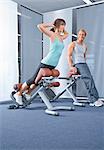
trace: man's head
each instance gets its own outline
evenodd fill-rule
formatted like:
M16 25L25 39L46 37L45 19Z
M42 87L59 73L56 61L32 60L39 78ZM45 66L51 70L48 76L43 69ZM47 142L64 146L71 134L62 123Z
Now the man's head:
M79 29L77 35L77 39L80 41L84 41L85 37L86 37L87 33L84 29Z

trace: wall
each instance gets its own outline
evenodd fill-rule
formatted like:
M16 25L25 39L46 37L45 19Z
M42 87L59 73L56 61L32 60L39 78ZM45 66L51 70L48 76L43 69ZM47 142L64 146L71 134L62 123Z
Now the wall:
M96 86L98 90L99 94L100 97L104 97L104 75L103 77L104 71L103 61L104 59L104 18L104 3L102 4L96 5L88 7L87 7L76 9L77 15L76 17L77 21L77 29L84 27L88 33L87 37L86 38L86 43L88 47L87 62L89 66L95 82Z
M18 82L18 57L17 40L18 42L17 35L17 5L16 3L9 0L5 1L0 1L0 42L1 40L0 45L0 101L9 100L10 100L10 95L12 88L13 84L17 82Z
M40 14L31 10L21 6L19 9L19 10L21 13L20 25L21 31L21 81L23 82L27 80L31 77L32 77L36 70L38 66L39 65L42 58L42 33L38 30L37 25L41 23L43 18L42 14Z

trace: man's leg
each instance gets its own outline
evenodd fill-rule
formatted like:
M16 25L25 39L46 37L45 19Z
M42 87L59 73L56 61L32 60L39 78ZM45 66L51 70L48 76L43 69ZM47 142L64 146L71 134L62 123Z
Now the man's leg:
M89 68L86 63L82 63L84 64L76 64L75 67L77 67L79 72L82 76L83 77L81 77L84 82L88 93L88 97L91 103L92 102L96 102L94 101L98 100L99 97L97 89L96 89L94 81L90 71Z

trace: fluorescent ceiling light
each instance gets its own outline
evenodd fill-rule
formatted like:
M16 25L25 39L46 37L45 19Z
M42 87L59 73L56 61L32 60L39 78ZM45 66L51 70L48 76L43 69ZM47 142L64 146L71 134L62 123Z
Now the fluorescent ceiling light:
M91 4L92 4L91 0L83 0L85 3L90 5Z

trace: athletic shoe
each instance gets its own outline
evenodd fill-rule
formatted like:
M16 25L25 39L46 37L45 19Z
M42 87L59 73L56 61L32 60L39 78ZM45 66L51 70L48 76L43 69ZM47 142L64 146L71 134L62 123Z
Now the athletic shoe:
M19 105L23 105L22 96L17 95L17 94L18 93L14 94L14 99L15 97L16 101Z
M100 98L98 99L104 102L104 98Z
M88 104L92 107L97 106L95 107L100 107L104 105L103 101L99 99L93 103Z
M29 101L31 99L31 95L25 93L22 95L24 95L27 101Z

